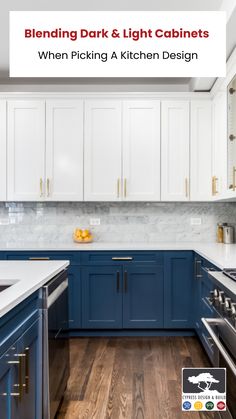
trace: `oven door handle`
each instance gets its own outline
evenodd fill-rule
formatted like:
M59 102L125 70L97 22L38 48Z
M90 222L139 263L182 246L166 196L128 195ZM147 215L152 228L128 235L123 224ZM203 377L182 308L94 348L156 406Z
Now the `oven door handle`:
M202 322L207 330L213 341L223 357L230 368L230 369L236 378L236 366L234 362L230 356L227 352L217 336L212 327L211 324L217 326L218 323L219 325L219 320L212 318L201 318Z

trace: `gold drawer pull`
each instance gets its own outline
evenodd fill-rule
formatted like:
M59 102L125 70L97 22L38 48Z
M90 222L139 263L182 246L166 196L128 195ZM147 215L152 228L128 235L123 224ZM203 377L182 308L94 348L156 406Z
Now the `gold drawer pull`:
M124 182L124 196L126 199L127 195L127 180L125 177Z
M36 261L50 260L50 258L48 257L29 257L29 260Z
M236 168L234 165L233 168L233 191L235 191L236 187L236 175L235 177L236 172Z
M50 180L51 179L47 178L47 197L51 196L50 195Z
M43 180L44 179L40 178L40 197L43 197Z
M121 197L120 196L120 180L118 177L117 182L117 198Z
M185 195L187 199L188 197L188 178L185 178Z

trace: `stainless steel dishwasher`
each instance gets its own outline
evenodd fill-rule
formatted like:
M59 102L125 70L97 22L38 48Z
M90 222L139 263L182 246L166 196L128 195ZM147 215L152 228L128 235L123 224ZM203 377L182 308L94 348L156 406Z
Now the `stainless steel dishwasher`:
M43 408L43 419L53 419L55 416L65 391L69 375L70 366L69 363L69 341L66 333L68 329L68 276L66 270L56 276L43 287L42 295L43 321Z

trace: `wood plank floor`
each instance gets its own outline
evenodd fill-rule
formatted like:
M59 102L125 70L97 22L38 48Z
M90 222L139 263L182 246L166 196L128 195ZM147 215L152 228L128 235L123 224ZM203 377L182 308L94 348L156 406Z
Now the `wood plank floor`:
M125 338L85 338L71 339L70 344L71 366L71 373L66 394L56 419L182 419L199 419L214 418L214 413L181 412L181 367L206 367L210 365L196 337L161 337Z

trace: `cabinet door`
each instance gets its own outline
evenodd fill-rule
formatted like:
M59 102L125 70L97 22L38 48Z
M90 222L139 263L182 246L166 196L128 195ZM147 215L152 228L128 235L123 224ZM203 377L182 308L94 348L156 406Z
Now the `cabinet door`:
M26 419L42 419L42 348L40 336L40 324L38 319L22 336L17 342L16 345L20 361L21 377L21 383L20 381L22 395L20 401L18 409L19 409L19 415L18 417Z
M131 266L124 266L123 291L123 328L141 328L145 329L158 328L163 328L163 268L160 266L136 266L135 264Z
M122 269L118 266L95 266L82 269L82 327L92 329L116 329L122 327L122 290L121 277Z
M81 328L81 277L80 268L75 266L69 266L68 270L69 288L69 329L77 329Z
M15 358L16 348L12 346L5 354L0 357L0 415L1 419L19 419L19 412L18 408L19 402L19 390L18 386L19 382L18 371L18 364L15 363Z
M128 201L160 201L160 101L154 100L134 100L134 101L124 101L123 125L123 198Z
M58 201L79 201L83 200L83 100L48 100L46 103L46 199Z
M185 101L162 101L162 129L161 152L161 160L162 164L161 173L161 197L162 201L189 201L189 140L190 136L189 129L189 102Z
M8 101L8 186L7 199L17 201L21 200L26 201L35 201L42 200L43 196L43 187L42 183L44 179L45 161L45 105L44 101L35 101L26 100L22 101Z
M1 99L0 104L0 201L6 201L6 160L7 156L6 151L6 101Z
M212 120L213 126L212 128L213 132L212 157L212 198L213 200L221 198L222 194L226 192L227 186L227 97L226 92L219 92L213 100L213 116ZM234 175L231 174L231 181Z
M191 182L190 195L192 201L210 201L212 194L212 166L211 162L212 158L212 114L211 116L212 108L211 101L201 100L203 101L192 101L191 106L191 156L190 160L191 174Z
M165 256L165 270L164 293L164 303L165 307L164 314L164 328L192 328L194 316L193 309L193 256L192 252L184 252L180 251L178 252L168 252Z
M85 105L85 137L84 164L85 168L84 173L84 196L86 201L116 201L121 199L121 113L121 102L109 100L95 100L91 101L87 101Z

